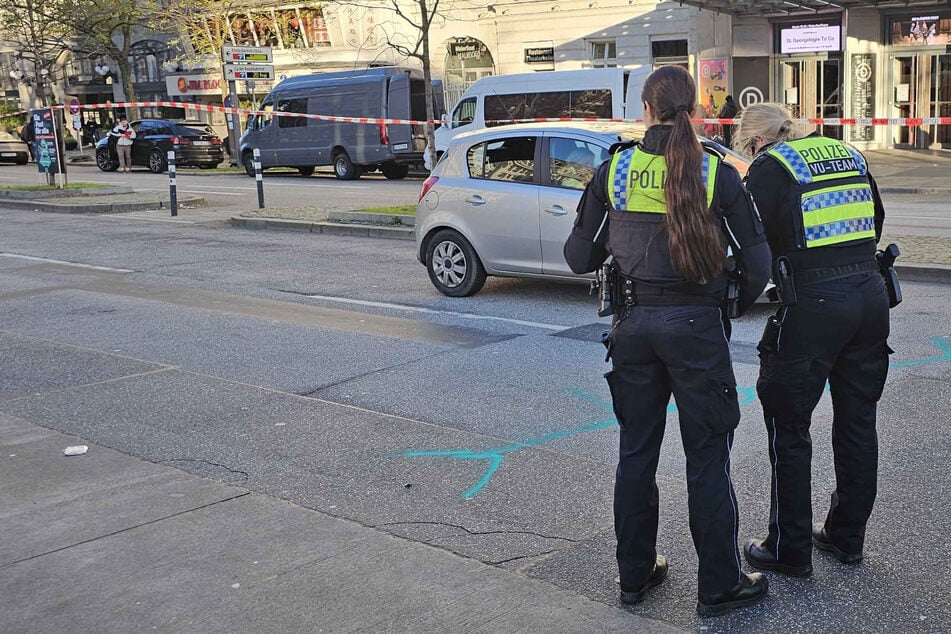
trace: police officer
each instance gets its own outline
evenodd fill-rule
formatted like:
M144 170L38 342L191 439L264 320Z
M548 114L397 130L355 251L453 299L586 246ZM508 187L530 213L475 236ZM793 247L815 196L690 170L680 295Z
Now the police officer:
M769 322L759 347L761 362L757 391L764 409L772 474L771 504L767 539L752 541L745 546L746 559L752 566L800 577L812 572L812 546L828 551L845 564L861 561L866 526L876 495L877 463L876 406L882 392L888 368L889 300L875 255L884 217L882 202L862 154L842 142L815 134L794 139L790 113L778 103L759 103L745 110L735 136L735 148L755 158L747 174L747 186L762 216L771 250L777 261L774 277L781 292L781 306ZM828 379L833 403L833 444L836 486L825 522L812 526L810 421Z
M620 428L620 448L613 501L622 602L636 603L667 574L667 559L656 553L658 494L655 477L670 397L676 400L687 463L690 527L699 559L697 612L707 617L759 601L767 594L767 581L761 573L743 574L737 544L738 508L729 473L733 433L740 415L728 343L730 325L723 308L728 282L725 264L729 244L742 272L737 309L742 312L757 299L768 278L770 256L761 223L735 169L713 150L703 151L690 119L697 106L697 89L691 76L679 66L664 66L646 78L642 93L647 131L641 143L621 150L599 167L579 203L577 219L564 251L567 262L575 273L595 271L611 255L618 272L616 323L607 341L614 368L606 375Z

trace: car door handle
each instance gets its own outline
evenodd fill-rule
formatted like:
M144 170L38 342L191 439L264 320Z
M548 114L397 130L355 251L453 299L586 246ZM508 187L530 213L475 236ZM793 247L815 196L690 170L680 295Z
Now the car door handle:
M567 214L567 212L564 208L559 205L554 205L551 207L545 209L545 212L551 214L555 216L561 216Z
M474 205L482 205L486 203L486 202L480 195L474 195L466 199L466 203L467 202Z

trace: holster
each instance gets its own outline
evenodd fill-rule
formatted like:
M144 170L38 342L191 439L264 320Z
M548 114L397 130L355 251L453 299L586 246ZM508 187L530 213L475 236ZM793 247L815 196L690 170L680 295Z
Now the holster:
M888 245L885 249L879 250L876 254L876 260L885 283L889 301L889 308L893 308L900 304L902 300L900 282L894 267L894 263L900 253L897 245L893 243Z
M784 306L795 306L798 302L798 296L794 279L794 272L790 261L786 256L781 256L775 259L773 267L773 280L780 303Z

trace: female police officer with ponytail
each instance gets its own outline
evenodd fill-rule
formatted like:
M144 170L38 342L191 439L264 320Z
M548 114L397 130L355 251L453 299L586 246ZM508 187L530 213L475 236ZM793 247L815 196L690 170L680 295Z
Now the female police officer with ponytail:
M772 472L771 506L767 538L746 544L746 560L755 567L801 577L812 572L812 546L829 551L844 564L861 561L866 524L876 496L877 460L876 407L885 383L888 366L889 304L900 302L900 295L889 297L876 260L876 244L885 218L882 202L862 154L841 142L815 134L796 139L789 111L778 103L760 103L746 108L734 138L736 148L754 158L746 183L762 215L772 253L778 259L776 280L783 304L770 320L759 347L761 362L757 391L764 410ZM837 483L826 520L812 527L810 418L828 381L833 405L832 442Z
M767 593L767 580L760 574L743 574L737 547L738 509L729 474L733 432L739 421L738 399L728 344L729 323L724 310L728 281L725 266L729 244L740 271L739 313L755 302L769 276L770 256L761 223L736 171L714 150L701 147L690 119L697 106L696 86L688 73L678 66L664 66L646 78L642 95L647 130L642 143L620 150L599 168L583 195L573 231L565 246L565 258L575 273L593 272L611 255L618 274L615 325L608 342L614 369L606 375L620 428L620 448L615 487L614 508L622 602L638 603L649 588L661 582L668 571L666 558L656 554L658 495L655 477L671 393L676 400L687 463L689 522L699 560L697 611L706 617L761 600Z

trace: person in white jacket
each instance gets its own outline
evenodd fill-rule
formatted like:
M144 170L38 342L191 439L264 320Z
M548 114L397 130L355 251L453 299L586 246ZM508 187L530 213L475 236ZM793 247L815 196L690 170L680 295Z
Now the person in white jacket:
M130 127L126 118L122 116L118 123L110 132L110 136L117 137L116 144L116 148L119 161L119 171L126 172L131 172L131 154L133 142L136 137L135 131Z

